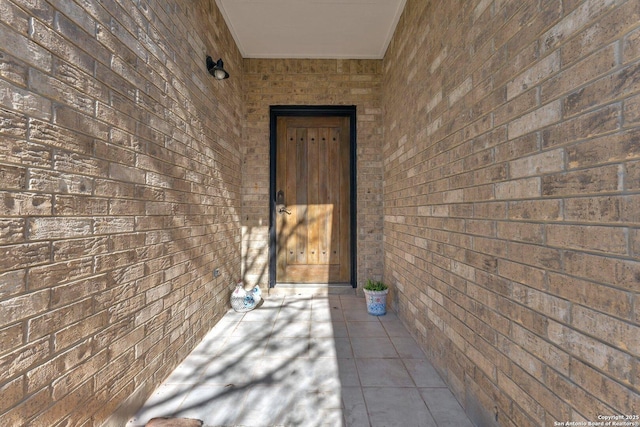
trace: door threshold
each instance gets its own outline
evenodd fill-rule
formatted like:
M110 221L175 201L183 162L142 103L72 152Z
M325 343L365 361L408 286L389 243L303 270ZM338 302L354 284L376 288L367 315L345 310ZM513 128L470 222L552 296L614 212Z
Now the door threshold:
M356 290L350 283L312 284L277 283L275 287L269 288L268 293L270 295L305 295L309 296L314 295L356 295Z

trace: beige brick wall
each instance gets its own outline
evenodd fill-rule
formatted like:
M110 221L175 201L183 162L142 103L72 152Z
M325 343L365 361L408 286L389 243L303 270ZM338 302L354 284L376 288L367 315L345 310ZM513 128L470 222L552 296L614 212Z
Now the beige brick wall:
M358 215L358 281L383 276L393 286L394 304L475 421L482 425L553 425L554 421L595 421L599 415L640 413L640 330L640 141L640 6L633 0L468 0L409 0L385 60L242 60L213 0L146 2L119 1L5 0L0 6L0 344L0 425L98 425L113 412L124 417L173 369L225 310L230 284L242 273L249 282L267 284L269 105L356 105L358 110L357 191ZM205 73L204 55L222 56L233 77L220 83ZM214 267L222 268L222 278L211 277Z
M472 418L480 425L537 426L567 421L598 421L598 415L640 415L640 214L640 108L640 2L610 0L492 1L409 0L384 61L384 202L385 280L396 288L395 305Z
M178 363L226 310L230 284L240 275L241 249L240 211L242 104L242 60L213 0L155 2L120 0L78 2L66 0L5 0L0 3L0 396L0 426L100 425L132 392L139 403ZM232 78L217 83L205 70L205 54L223 58ZM223 277L214 279L211 271L218 266Z
M382 119L382 60L357 60L261 59L244 59L246 120L244 132L242 208L244 276L248 282L266 286L268 282L269 173L269 106L274 105L355 105L357 109L357 278L359 285L369 278L382 276Z

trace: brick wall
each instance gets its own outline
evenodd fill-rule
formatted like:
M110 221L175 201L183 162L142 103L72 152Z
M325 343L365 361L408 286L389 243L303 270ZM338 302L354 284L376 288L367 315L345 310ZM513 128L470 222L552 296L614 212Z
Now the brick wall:
M357 60L261 59L245 59L244 64L246 120L244 134L242 202L244 275L248 282L268 285L269 171L269 106L274 105L355 105L357 109L357 259L357 280L361 284L368 278L382 276L382 159L381 155L382 133L382 110L381 106L382 60Z
M429 354L471 416L479 425L535 426L567 421L598 421L598 415L640 414L640 25L640 1L593 0L506 1L500 0L409 0L384 61L384 198L385 280L397 288L396 307Z
M242 125L241 58L213 0L148 2L138 1L3 0L0 4L0 389L0 426L100 425L134 391L133 404L139 403L183 358L226 309L230 286L240 273L240 140ZM206 73L205 54L223 58L232 78L219 83ZM221 267L222 277L214 279L211 270Z

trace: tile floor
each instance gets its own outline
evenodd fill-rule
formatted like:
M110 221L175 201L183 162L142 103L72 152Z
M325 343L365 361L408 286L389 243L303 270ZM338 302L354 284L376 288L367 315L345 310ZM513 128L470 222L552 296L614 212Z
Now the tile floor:
M334 426L473 427L463 410L402 324L392 312L378 318L367 314L364 299L351 295L323 296L269 296L260 308L244 314L231 311L214 327L201 343L154 393L126 427L143 427L150 418L161 416L197 418L203 420L205 426Z

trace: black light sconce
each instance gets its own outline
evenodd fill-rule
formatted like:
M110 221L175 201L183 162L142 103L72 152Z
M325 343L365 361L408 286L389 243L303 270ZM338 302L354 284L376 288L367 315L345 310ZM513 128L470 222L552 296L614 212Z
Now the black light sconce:
M214 62L211 56L206 56L206 65L208 70L210 74L216 78L217 80L221 80L229 78L229 73L223 69L223 62L221 58L216 62Z

